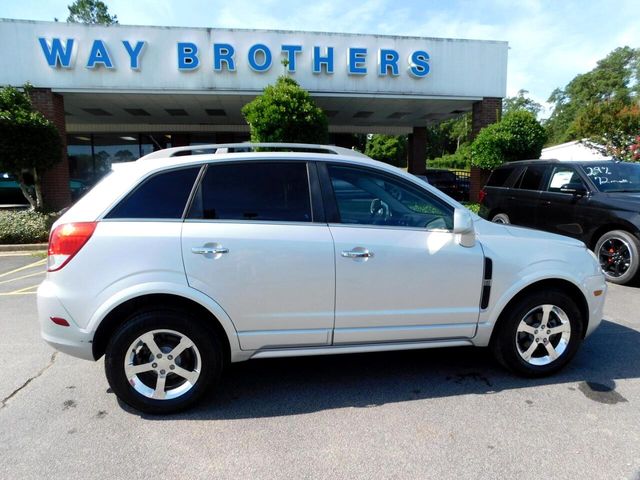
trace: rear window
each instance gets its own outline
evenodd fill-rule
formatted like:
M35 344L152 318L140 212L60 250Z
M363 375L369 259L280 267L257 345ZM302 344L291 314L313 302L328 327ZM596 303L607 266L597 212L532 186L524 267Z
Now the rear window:
M105 217L109 219L181 219L188 199L199 171L200 166L175 170L157 174L146 180L113 208Z
M513 172L515 168L513 167L507 167L503 168L499 168L494 171L491 175L487 183L487 186L500 187L504 187L507 181Z
M525 171L516 187L517 188L529 190L540 190L543 178L547 167L545 166L539 166L528 166Z
M209 165L206 173L194 199L189 218L198 219L240 220L245 221L285 221L312 222L310 195L306 162L248 162L227 164Z

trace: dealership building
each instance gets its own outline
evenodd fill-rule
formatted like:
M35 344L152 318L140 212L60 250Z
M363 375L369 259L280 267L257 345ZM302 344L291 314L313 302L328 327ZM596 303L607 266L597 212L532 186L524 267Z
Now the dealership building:
M474 134L500 117L501 101L506 92L507 42L289 31L133 26L107 26L0 19L0 86L33 84L32 104L56 124L65 141L63 161L45 175L43 186L48 204L58 208L70 203L69 184L70 177L93 185L115 162L132 161L157 149L175 146L248 141L250 132L240 109L282 74L289 75L308 91L327 116L332 144L350 147L354 133L409 134L408 169L416 174L424 172L428 125L472 110ZM478 172L472 172L472 191L478 188Z

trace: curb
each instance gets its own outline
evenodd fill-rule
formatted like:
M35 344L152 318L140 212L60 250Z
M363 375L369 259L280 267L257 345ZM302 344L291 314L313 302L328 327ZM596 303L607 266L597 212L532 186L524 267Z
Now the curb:
M37 244L10 244L0 245L0 252L12 252L35 251L45 251L49 248L47 243L39 243Z

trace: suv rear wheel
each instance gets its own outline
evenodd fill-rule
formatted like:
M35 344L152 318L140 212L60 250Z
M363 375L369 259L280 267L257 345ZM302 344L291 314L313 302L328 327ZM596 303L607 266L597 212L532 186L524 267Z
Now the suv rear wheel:
M633 235L623 230L614 230L604 234L598 241L595 248L595 252L597 256L606 278L610 282L623 285L629 283L637 275L640 262L640 240Z
M554 373L566 365L576 352L582 340L584 327L582 316L574 300L561 291L546 291L536 293L522 298L509 308L498 326L491 343L491 347L497 360L505 367L519 374L530 377L541 377Z
M115 394L127 404L145 413L164 414L182 410L194 404L220 376L223 362L222 348L215 332L200 324L186 312L164 309L136 313L117 331L108 345L105 358L105 368L108 381Z

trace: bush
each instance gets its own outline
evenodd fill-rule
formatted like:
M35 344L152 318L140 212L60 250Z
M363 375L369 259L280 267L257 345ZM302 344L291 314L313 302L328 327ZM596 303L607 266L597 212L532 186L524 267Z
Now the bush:
M373 134L367 141L364 154L374 159L394 166L402 168L406 167L407 136L398 136L378 134Z
M466 202L462 202L465 207L472 212L476 214L478 214L480 209L480 204L476 203Z
M527 111L514 111L504 116L502 120L481 130L471 146L472 165L489 170L493 169L505 162L528 159L536 159L540 157L541 151L547 137L545 131L532 113Z
M442 168L464 170L469 170L471 163L471 149L469 144L462 144L454 154L446 154L441 157L435 158L427 161L427 166L430 168Z
M30 210L25 211L0 211L0 244L23 244L47 242L51 226L58 217L53 214L45 214Z

